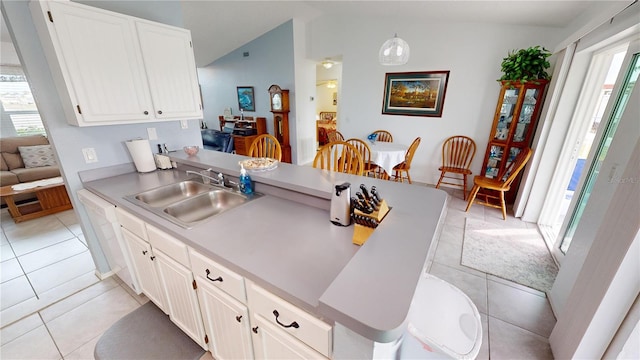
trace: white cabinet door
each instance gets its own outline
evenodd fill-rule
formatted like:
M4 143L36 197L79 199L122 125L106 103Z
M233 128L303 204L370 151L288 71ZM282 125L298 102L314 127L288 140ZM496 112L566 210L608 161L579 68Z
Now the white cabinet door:
M191 271L160 251L155 250L156 262L157 260L161 283L164 287L167 298L167 305L170 319L198 344L207 351L207 345L205 341L205 334L197 296Z
M259 314L253 314L252 321L252 336L255 355L255 359L327 359L327 358L285 332L277 328Z
M68 121L71 125L84 126L111 125L175 120L199 119L203 117L200 94L190 32L186 30L68 1L43 1L31 1L29 5Z
M155 264L156 257L154 255L149 244L126 229L122 227L122 234L131 254L136 274L143 292L150 300L166 313L168 313L165 301L164 289L161 285L157 272Z
M214 358L220 360L243 359L253 359L253 350L250 333L249 313L246 306L232 297L210 284L203 277L197 276L198 290L198 294L202 316L205 323L205 327L210 337L209 348Z
M112 123L151 119L153 110L142 59L136 39L134 24L129 17L115 13L103 11L67 2L49 2L53 22L47 25L54 27L59 45L59 52L58 56L71 98L76 117L68 120L78 125L89 125L107 122Z
M136 21L136 26L152 99L154 105L155 117L159 119L171 119L202 118L202 108L200 102L200 94L190 33L188 30L146 22Z

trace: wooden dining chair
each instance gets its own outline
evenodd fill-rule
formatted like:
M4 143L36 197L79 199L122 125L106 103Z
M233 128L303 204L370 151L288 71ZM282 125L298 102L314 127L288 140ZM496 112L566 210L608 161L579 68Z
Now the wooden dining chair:
M450 185L456 187L461 187L463 190L463 199L466 200L467 180L467 176L472 174L470 166L476 151L476 144L470 137L458 135L450 137L443 142L442 151L442 166L438 169L442 172L435 188L439 188L441 184ZM446 179L449 181L442 181Z
M256 137L253 141L251 145L249 150L248 155L252 157L262 157L271 158L276 160L281 161L282 153L281 146L277 139L273 136L269 134L263 134Z
M393 180L397 182L404 182L404 179L407 179L410 185L412 183L409 172L412 160L414 156L416 150L421 142L421 138L417 137L412 143L407 150L405 156L405 160L401 163L393 167L394 177L393 175ZM406 176L403 175L406 174Z
M321 147L316 154L312 167L333 171L363 176L364 171L364 165L362 156L356 147L344 141L335 141Z
M362 155L364 168L363 172L365 176L369 176L377 178L379 177L379 166L371 161L371 151L367 143L360 139L356 138L352 138L344 141L354 146L360 153Z
M339 131L335 130L330 130L332 131L328 131L327 135L329 143L330 142L343 141L345 140L344 137Z
M377 135L376 140L376 141L387 142L393 142L393 138L390 132L385 130L377 130L372 133Z
M509 191L511 185L516 178L519 172L523 169L530 158L532 153L531 148L524 148L518 154L512 162L506 167L504 172L495 178L489 178L480 175L474 177L474 186L471 191L467 206L465 211L468 212L472 204L475 202L482 205L501 209L504 221L506 218L506 206L504 196L505 192ZM495 200L499 200L499 204L490 201L489 199ZM477 199L478 195L484 197L484 200ZM494 195L497 191L498 195Z

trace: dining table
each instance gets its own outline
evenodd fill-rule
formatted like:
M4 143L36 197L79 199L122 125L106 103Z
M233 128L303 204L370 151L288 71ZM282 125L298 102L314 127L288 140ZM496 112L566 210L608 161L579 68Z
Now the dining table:
M372 141L374 142L368 141L371 154L371 161L380 167L385 171L387 176L390 176L393 172L393 167L401 163L405 160L405 155L409 146L392 142Z

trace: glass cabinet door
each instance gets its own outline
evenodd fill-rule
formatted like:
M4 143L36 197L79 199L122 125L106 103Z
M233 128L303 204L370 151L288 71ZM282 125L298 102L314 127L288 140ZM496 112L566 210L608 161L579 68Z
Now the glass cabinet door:
M523 142L528 138L529 130L531 123L541 91L537 88L530 88L526 90L521 109L513 136L512 141L515 142Z
M515 112L520 92L520 88L512 88L508 89L505 89L501 106L500 111L500 116L498 122L496 126L496 130L494 136L494 140L504 141L507 140L510 129Z
M496 178L499 174L502 163L504 152L504 147L499 145L491 145L490 150L489 159L488 157L485 175L488 178Z

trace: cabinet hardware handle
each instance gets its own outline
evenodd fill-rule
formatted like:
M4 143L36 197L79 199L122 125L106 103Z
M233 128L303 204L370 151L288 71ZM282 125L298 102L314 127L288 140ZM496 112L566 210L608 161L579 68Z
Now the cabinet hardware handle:
M146 255L148 251L147 250L143 250L142 253L144 255Z
M256 334L258 333L258 328L260 327L257 326L253 328L252 327L252 331Z
M275 315L275 319L277 323L281 326L285 328L289 328L291 327L295 328L299 328L298 322L294 321L288 325L286 325L282 323L278 320L279 314L277 310L274 310L273 313Z
M241 322L242 316L243 315L240 315L235 317L237 321L237 322Z
M154 256L152 256L150 257L151 261L155 261L153 260L157 257Z
M159 109L158 114L162 114L162 111L160 110Z
M145 112L142 114L147 115L150 113L148 111L143 111Z
M223 282L223 279L220 275L218 278L212 279L213 278L209 277L210 273L210 271L211 270L207 269L205 270L207 279L208 279L213 282L218 281Z

